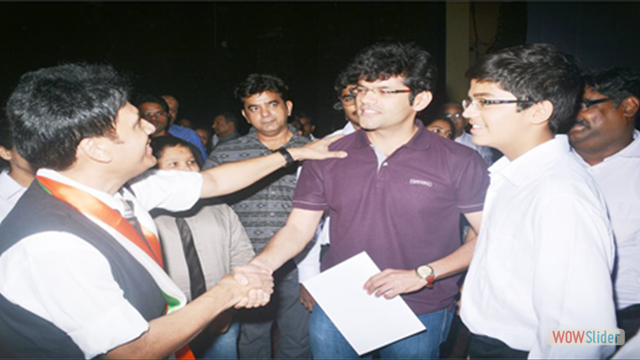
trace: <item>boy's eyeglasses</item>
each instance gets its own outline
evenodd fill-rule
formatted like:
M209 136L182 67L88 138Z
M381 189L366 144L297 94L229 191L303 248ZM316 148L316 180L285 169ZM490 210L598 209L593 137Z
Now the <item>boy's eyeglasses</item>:
M510 104L515 103L533 103L533 101L527 100L505 100L485 99L479 98L481 99L466 99L462 101L462 106L465 110L471 106L475 106L478 110L482 110L488 105Z

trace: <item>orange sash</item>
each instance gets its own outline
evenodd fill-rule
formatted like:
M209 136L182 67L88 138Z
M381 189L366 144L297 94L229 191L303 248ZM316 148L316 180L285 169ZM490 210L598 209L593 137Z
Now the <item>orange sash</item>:
M111 208L95 197L83 191L76 188L42 176L36 176L43 189L58 199L68 204L77 210L100 220L117 231L131 241L153 259L162 268L164 268L163 259L161 253L160 243L154 233L140 224L142 231L146 239L142 239L137 230L117 211ZM176 352L176 358L180 359L189 360L195 359L195 356L187 345Z
M141 238L140 234L135 229L119 212L109 207L101 201L93 196L76 188L45 177L37 176L38 180L45 190L58 199L65 202L81 212L89 215L100 220L117 231L131 241L153 259L162 268L164 268L160 245L159 241L153 232L141 225L141 228L146 240Z

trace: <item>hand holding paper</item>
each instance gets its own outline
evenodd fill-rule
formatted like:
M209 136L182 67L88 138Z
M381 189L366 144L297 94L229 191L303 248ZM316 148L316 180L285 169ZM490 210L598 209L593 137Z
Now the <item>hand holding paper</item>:
M375 296L379 297L383 295L387 299L391 299L398 295L417 291L425 287L426 283L424 280L417 276L414 270L407 270L387 269L373 276L366 282L364 287L369 295L375 292Z
M308 280L303 283L314 299L340 331L357 353L361 355L424 330L424 326L400 296L390 299L369 295L363 287L366 281L381 271L365 251L355 256Z

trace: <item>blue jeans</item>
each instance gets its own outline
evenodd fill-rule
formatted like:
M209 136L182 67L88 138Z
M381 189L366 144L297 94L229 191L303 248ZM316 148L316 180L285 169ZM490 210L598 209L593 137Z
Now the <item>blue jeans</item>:
M238 359L237 344L240 328L238 320L234 320L231 324L227 332L219 335L214 338L212 338L210 343L198 352L197 357L199 359Z
M418 316L420 320L425 326L427 330L395 342L377 350L381 359L431 359L439 357L439 347L447 338L454 313L451 309L447 308L438 311ZM369 359L373 358L373 352L359 356L346 340L317 303L311 316L310 327L311 348L314 359Z

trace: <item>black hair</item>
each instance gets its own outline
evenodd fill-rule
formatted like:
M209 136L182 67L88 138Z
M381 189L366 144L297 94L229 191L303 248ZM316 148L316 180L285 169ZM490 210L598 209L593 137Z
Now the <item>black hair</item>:
M350 85L356 84L359 78L360 73L355 71L352 67L348 67L342 71L337 77L334 84L334 89L338 97L340 97L344 89Z
M20 154L35 168L45 167L57 170L63 170L75 163L77 147L82 139L103 136L115 136L115 121L117 112L126 105L129 94L129 82L112 67L107 65L69 64L41 69L24 74L7 102L7 114L13 133L13 139Z
M456 127L452 120L445 115L447 114L439 114L439 115L424 122L424 126L426 127L433 123L437 121L444 121L449 124L450 128L451 127L452 131L451 136L450 134L449 139L454 140L455 133L456 131Z
M232 122L235 124L235 128L237 132L238 131L240 124L239 118L235 113L231 112L225 112L218 115L219 116L223 116L225 120L227 123Z
M306 118L310 120L311 124L314 124L313 118L307 115L306 113L302 112L296 112L293 114L293 118L298 121L303 118Z
M12 133L8 121L2 112L0 112L0 146L8 150L13 149L14 145L12 137ZM2 158L0 158L0 169L10 168L10 163Z
M583 76L586 86L599 93L612 99L617 107L622 101L630 96L637 97L640 101L640 73L631 70L627 68L614 67L605 69L593 70L586 72ZM640 117L640 111L636 113L636 123Z
M275 76L267 74L251 74L250 75L237 86L235 90L235 96L240 102L244 102L245 99L251 96L265 92L274 92L278 94L284 102L289 100L288 94L289 90L283 80Z
M152 138L150 145L152 147L153 155L158 160L163 154L165 149L173 147L180 146L187 148L191 151L199 167L202 168L204 162L201 155L200 150L196 148L193 144L184 140L170 135L168 135ZM154 168L158 168L157 163Z
M136 96L134 105L137 107L144 103L156 103L162 106L163 110L167 113L168 116L169 110L169 106L167 102L161 97L156 95L145 94L141 94L141 95Z
M553 113L548 122L549 129L554 133L572 121L578 109L578 101L583 89L583 83L579 68L573 56L567 54L548 44L527 44L504 49L487 55L481 59L467 71L466 75L470 80L495 82L503 89L511 93L520 100L529 101L517 105L518 111L524 110L536 103L548 100L554 105Z
M349 74L358 74L358 80L374 81L387 79L396 76L402 77L405 85L411 89L410 98L412 104L416 95L424 91L435 91L438 71L434 59L430 54L413 43L406 44L394 43L379 43L371 46L358 53L345 72Z
M4 114L4 112L0 112L0 146L1 146L8 150L13 149L14 145L12 137L12 132L7 119Z

